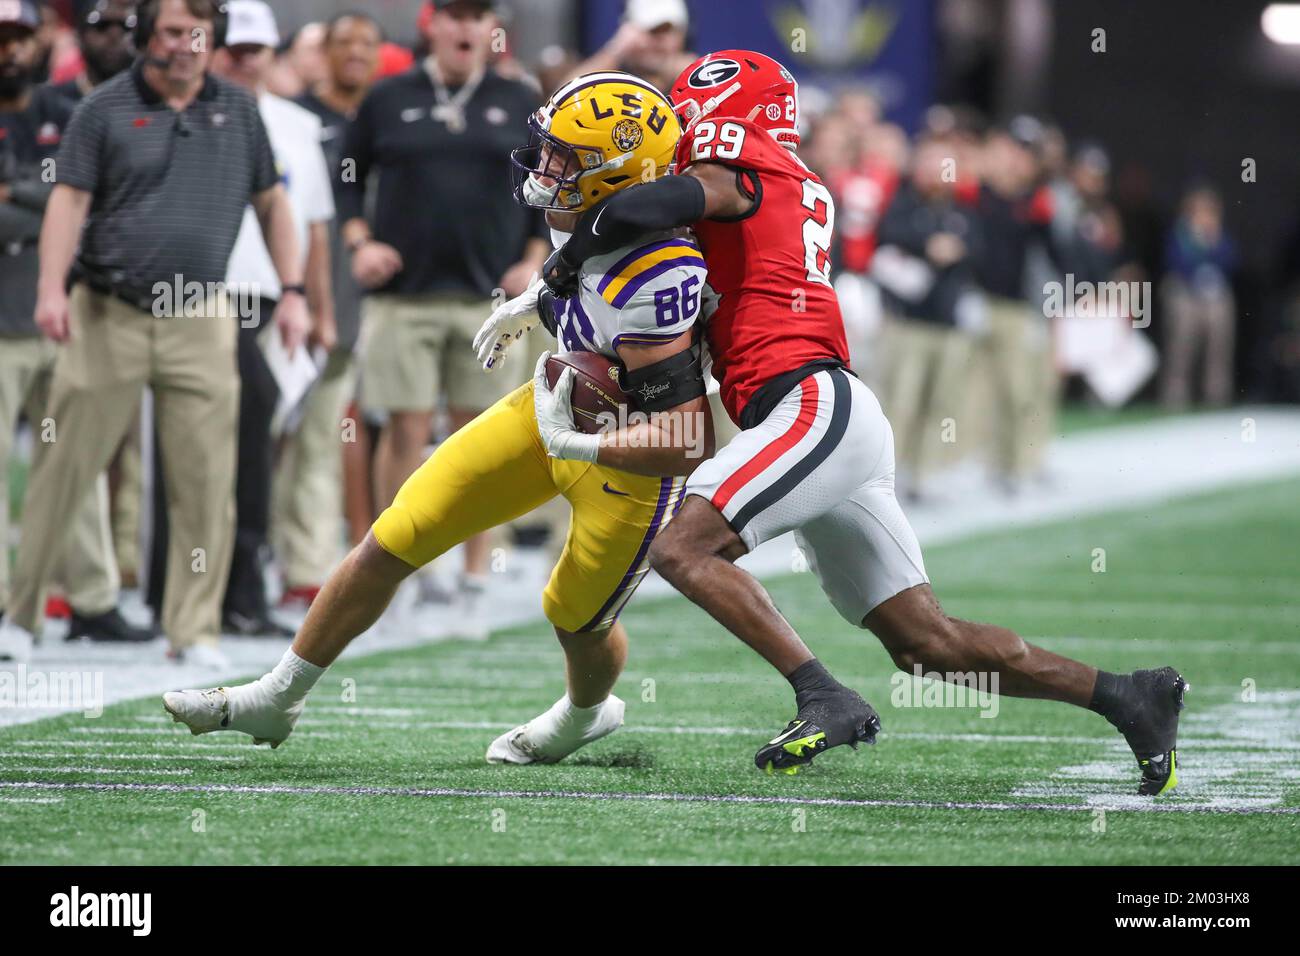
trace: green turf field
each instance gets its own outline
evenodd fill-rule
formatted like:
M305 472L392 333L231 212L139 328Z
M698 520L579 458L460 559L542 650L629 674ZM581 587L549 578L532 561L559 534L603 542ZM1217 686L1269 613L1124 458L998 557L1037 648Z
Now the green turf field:
M1062 404L1059 410L1054 433L1057 437L1109 427L1144 424L1182 416L1190 417L1191 413L1171 412L1154 403L1134 403L1118 409L1078 402Z
M798 777L766 777L752 767L753 749L788 720L789 692L758 659L682 599L635 601L625 618L634 646L619 692L629 704L625 729L556 767L509 768L484 765L481 754L494 735L547 707L560 693L561 654L542 625L498 633L487 645L441 644L342 663L318 685L295 735L275 753L231 734L191 738L152 698L112 707L99 719L59 718L0 731L0 781L109 785L114 789L0 788L0 863L851 863L1276 864L1297 862L1300 838L1300 633L1297 489L1294 481L1235 488L1174 503L981 538L928 552L929 570L951 614L1006 623L1047 647L1118 671L1173 662L1193 684L1182 728L1179 792L1155 802L1135 797L1137 771L1119 737L1096 715L1053 704L1000 699L997 717L981 718L975 709L891 707L892 665L870 636L844 625L828 608L810 574L792 574L771 586L779 604L840 678L855 684L880 710L886 732L875 748L834 751ZM1095 548L1105 548L1106 573L1093 572Z

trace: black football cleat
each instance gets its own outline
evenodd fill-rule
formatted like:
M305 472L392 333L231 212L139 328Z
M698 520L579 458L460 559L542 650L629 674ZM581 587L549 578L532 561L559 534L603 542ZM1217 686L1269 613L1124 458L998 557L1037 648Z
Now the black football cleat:
M1184 696L1191 686L1172 666L1153 670L1139 670L1130 675L1126 696L1130 703L1125 718L1110 720L1123 735L1135 755L1142 773L1138 794L1156 797L1171 790L1177 785L1177 751L1176 746L1179 715L1184 706Z
M224 611L222 618L222 632L236 636L254 638L274 638L279 639L296 637L296 630L274 620L266 613L257 613L247 614L235 611Z
M755 757L756 766L770 774L781 773L794 776L802 766L809 765L816 756L833 747L847 744L855 750L861 741L872 745L881 728L880 718L872 707L856 692L841 686L834 694L818 694L818 699L805 703L784 730L758 751Z
M73 611L65 641L85 639L99 643L143 643L153 641L157 635L151 629L134 627L125 620L116 607L102 614L85 616Z

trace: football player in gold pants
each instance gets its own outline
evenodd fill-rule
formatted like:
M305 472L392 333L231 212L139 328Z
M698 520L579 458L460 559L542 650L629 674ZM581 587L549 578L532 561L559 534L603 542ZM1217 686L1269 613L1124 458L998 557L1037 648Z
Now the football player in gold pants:
M624 706L611 692L627 657L627 637L617 617L647 571L650 545L678 507L684 477L712 452L713 438L694 321L707 309L703 256L690 239L659 235L590 262L578 296L549 301L541 283L497 310L479 335L480 358L490 370L501 352L540 321L571 351L597 352L647 397L637 409L652 415L600 436L573 432L570 371L549 388L542 357L534 381L514 391L445 442L404 485L391 505L321 590L291 648L273 671L248 685L166 694L166 710L196 734L231 728L275 747L290 735L309 690L350 641L374 624L406 577L453 546L489 528L511 521L561 494L573 507L568 539L543 594L543 607L566 654L567 692L549 711L496 739L486 752L489 762L550 763L613 731L622 723ZM564 85L531 121L533 143L517 152L517 198L547 211L552 226L562 228L584 209L640 178L642 169L665 174L681 130L663 94L630 75L611 72L580 77Z

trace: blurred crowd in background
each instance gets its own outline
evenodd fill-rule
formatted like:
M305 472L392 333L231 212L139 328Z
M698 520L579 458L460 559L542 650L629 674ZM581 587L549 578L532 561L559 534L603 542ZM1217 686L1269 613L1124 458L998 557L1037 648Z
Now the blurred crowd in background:
M1300 232L1267 255L1275 264L1242 294L1241 246L1254 240L1225 226L1225 198L1209 179L1186 179L1160 193L1151 186L1155 172L1131 161L1117 166L1110 142L1070 135L1070 116L1003 115L961 97L930 105L909 129L891 117L888 92L852 78L828 82L824 72L801 86L802 157L829 187L836 201L833 267L858 372L878 391L896 432L900 489L912 500L944 497L944 475L955 466L977 461L1000 491L1013 495L1050 476L1045 459L1063 399L1112 407L1145 400L1175 410L1252 401L1300 401ZM498 295L520 293L551 247L540 219L511 206L507 151L525 140L525 113L568 77L594 70L624 68L665 88L698 53L685 0L627 0L616 31L600 43L521 44L512 30L514 6L537 18L539 5L457 0L384 4L382 17L321 3L321 20L302 23L303 4L281 17L259 0L234 0L231 18L246 30L212 60L212 70L256 94L267 119L267 96L297 103L314 116L330 187L295 206L323 210L302 227L328 249L303 248L309 272L326 262L328 295L307 276L318 379L283 423L274 381L255 410L248 403L263 360L239 354L245 388L239 454L268 442L267 466L258 495L241 488L234 574L271 582L239 608L224 602L224 633L284 633L271 609L306 607L349 543L355 543L434 443L523 379L524 366L485 385L468 379L469 338ZM136 5L128 0L0 0L0 118L28 110L28 89L44 83L72 106L135 62ZM168 506L147 414L126 434L105 478L114 571L124 586L148 588L160 607ZM1 449L18 470L35 450L41 376L52 376L55 359L43 353L24 379L24 394L7 401ZM493 552L486 538L468 547L454 584L426 575L420 599L454 603L469 635ZM46 611L75 618L74 634L105 640L144 639L101 599L89 610L54 599ZM391 120L427 103L443 145L414 158L393 142ZM0 281L36 284L31 229L9 233ZM21 202L14 129L1 126L0 213ZM0 327L0 351L39 333L16 322ZM528 544L547 537L544 524L512 529L510 541ZM215 642L202 628L172 645L177 653ZM1258 313L1242 358L1242 300ZM360 157L359 181L345 182L340 170ZM21 482L15 482L14 515L21 515ZM21 418L26 440L9 442Z

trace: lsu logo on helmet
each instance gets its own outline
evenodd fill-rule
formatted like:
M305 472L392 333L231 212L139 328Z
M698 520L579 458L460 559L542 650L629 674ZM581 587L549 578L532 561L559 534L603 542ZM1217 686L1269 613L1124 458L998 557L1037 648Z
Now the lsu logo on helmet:
M626 119L618 121L612 132L612 138L615 145L618 149L624 152L635 150L643 141L644 135L640 126L634 120Z
M515 200L528 207L582 212L623 188L668 173L682 129L671 102L650 84L633 75L615 70L579 76L561 86L529 120L530 143L511 152Z

